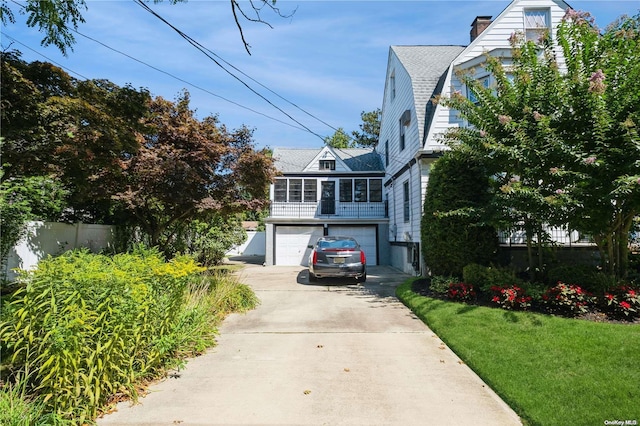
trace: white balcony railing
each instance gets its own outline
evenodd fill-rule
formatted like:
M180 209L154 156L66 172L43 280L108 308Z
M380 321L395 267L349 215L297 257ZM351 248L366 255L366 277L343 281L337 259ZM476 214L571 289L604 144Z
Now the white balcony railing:
M270 209L270 216L284 218L323 218L332 217L355 218L384 218L388 217L386 202L350 202L328 201L321 201L319 202L272 202Z
M565 229L557 227L549 227L549 226L544 229L549 234L550 243L561 246L588 245L592 245L593 241L589 236L583 235L576 231L568 231ZM524 230L513 230L511 231L499 231L499 240L501 245L526 245L526 234Z

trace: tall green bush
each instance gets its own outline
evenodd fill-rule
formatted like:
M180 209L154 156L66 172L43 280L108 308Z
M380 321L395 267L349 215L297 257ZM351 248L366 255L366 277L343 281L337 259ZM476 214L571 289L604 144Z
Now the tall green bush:
M461 276L463 267L470 263L488 264L494 260L498 249L497 233L494 228L483 223L482 218L482 210L488 203L489 196L488 187L488 178L483 167L476 161L460 152L448 152L435 162L430 173L424 205L424 212L421 223L422 249L424 260L432 275L454 275Z
M202 269L192 259L184 257L167 262L154 250L139 250L132 254L120 254L112 258L83 251L73 251L56 258L49 258L40 262L36 270L23 274L21 278L24 286L3 303L0 331L3 363L13 372L30 371L30 389L39 395L52 412L80 423L94 417L109 395L121 392L136 397L135 382L141 378L153 376L173 354L180 342L175 335L182 319L182 309L189 280Z

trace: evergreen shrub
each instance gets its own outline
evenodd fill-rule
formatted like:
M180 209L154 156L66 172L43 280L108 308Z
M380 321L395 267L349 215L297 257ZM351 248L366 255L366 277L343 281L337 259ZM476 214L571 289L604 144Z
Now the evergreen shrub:
M449 151L435 162L430 173L424 205L424 212L421 223L422 249L424 260L432 275L454 275L461 276L463 267L469 263L490 264L495 258L499 246L496 232L494 228L483 223L481 218L483 209L487 204L489 199L488 177L482 166L470 157L455 151Z

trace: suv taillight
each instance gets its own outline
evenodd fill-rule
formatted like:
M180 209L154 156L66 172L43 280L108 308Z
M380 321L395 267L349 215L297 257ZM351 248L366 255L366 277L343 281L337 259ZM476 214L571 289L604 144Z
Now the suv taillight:
M366 263L366 259L364 251L360 251L360 261L363 265L364 264Z
M314 250L313 253L312 260L312 264L317 264L317 251Z

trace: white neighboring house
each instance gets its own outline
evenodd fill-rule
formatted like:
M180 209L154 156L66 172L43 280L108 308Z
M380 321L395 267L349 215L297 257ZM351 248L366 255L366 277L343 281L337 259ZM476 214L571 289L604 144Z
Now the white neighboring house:
M381 127L377 150L383 159L387 174L384 184L384 191L389 201L389 219L390 265L409 273L425 272L420 247L420 225L426 189L431 165L447 147L442 144L440 137L448 128L465 125L456 112L432 101L434 96L448 96L456 90L466 95L466 88L455 75L456 71L474 69L476 77L489 87L492 83L492 77L480 66L485 60L485 54L501 57L506 63L509 59L511 49L508 39L515 32L521 32L531 39L537 39L543 31L550 30L552 39L556 40L556 29L569 6L565 1L544 0L514 0L493 20L488 16L479 16L472 22L471 39L469 46L390 46L381 119Z
M365 251L368 265L386 264L389 254L387 237L389 224L385 194L383 188L385 173L380 156L372 149L336 149L327 146L316 149L293 149L275 148L273 152L274 164L280 174L270 188L270 216L265 220L266 230L266 244L265 265L293 265L308 266L309 246L323 235L346 235L355 237Z

